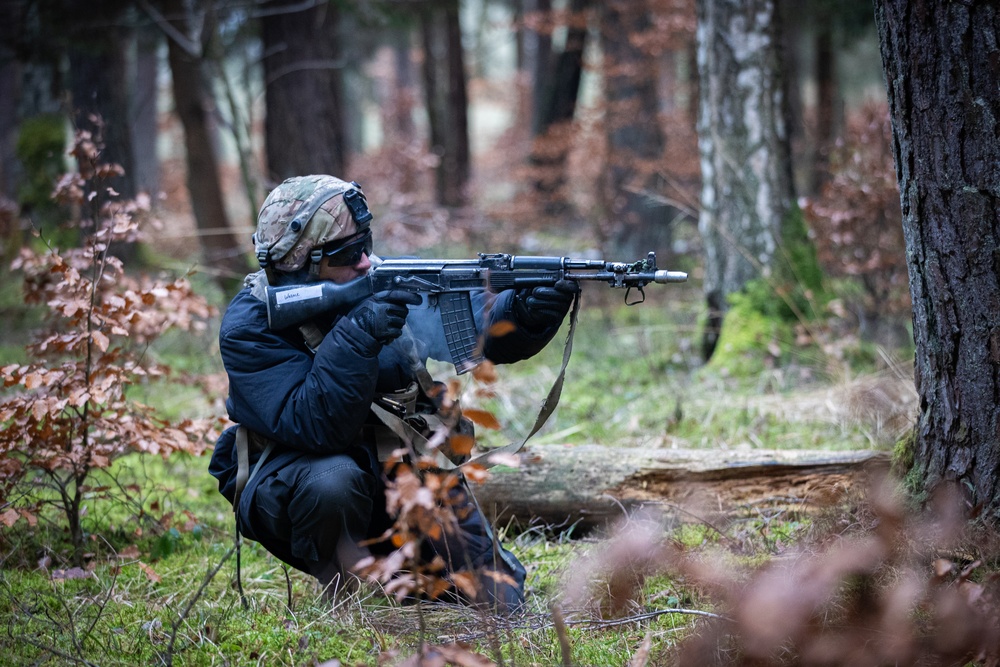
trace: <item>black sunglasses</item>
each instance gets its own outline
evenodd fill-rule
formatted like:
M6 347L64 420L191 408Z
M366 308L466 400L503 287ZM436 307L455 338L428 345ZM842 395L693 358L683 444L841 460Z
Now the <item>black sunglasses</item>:
M372 234L370 230L356 239L345 244L340 241L331 242L323 246L322 253L326 259L329 266L352 266L358 263L364 255L371 255L373 244Z

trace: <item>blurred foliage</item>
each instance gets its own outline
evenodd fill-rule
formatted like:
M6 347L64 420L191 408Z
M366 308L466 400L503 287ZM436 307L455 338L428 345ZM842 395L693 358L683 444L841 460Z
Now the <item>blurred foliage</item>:
M804 210L810 226L820 262L826 275L857 286L841 293L846 305L858 320L861 335L868 340L879 340L880 330L894 318L908 315L910 307L907 270L898 187L891 146L891 129L887 106L883 103L869 103L848 114L844 135L831 153L830 176L817 197L806 202Z
M60 205L52 198L54 184L66 168L67 134L66 120L61 116L44 114L23 119L20 124L15 153L23 168L24 176L18 195L22 215L30 217L37 228L50 235L58 228L62 218ZM59 239L51 239L58 245Z

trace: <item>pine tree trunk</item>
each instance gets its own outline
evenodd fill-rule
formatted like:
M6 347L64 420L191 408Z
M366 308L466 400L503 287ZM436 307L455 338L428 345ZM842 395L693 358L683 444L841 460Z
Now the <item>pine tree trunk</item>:
M173 39L168 39L168 58L171 72L174 103L183 128L187 171L187 183L196 224L200 231L205 265L218 271L216 277L224 289L231 290L249 270L247 259L248 242L238 240L231 231L228 214L224 203L217 156L215 152L206 102L210 95L201 57L187 51ZM183 34L189 34L187 16L183 0L168 0L165 4L165 15L172 17L172 24Z
M709 323L703 339L703 354L711 356L727 306L727 297L770 268L779 249L781 224L794 204L780 56L781 33L774 0L700 0L698 7L698 60L701 100L698 131L702 176L701 212L698 225L705 247L704 289L709 309Z
M833 43L832 19L827 11L820 11L815 42L815 77L817 89L815 144L813 154L812 175L810 189L812 194L817 194L828 177L829 163L829 153L834 144L836 129L837 109L836 56Z
M464 58L459 20L459 6L457 0L447 0L430 4L421 14L424 57L423 71L426 106L429 121L431 150L440 160L436 170L436 194L438 203L444 206L460 206L466 203L466 192L471 172L471 162L468 121L468 104Z
M110 185L125 198L132 198L136 193L134 167L135 163L130 130L131 118L129 113L128 86L122 84L126 81L125 34L121 28L112 28L92 29L70 42L68 53L71 100L71 118L76 128L96 132L97 127L91 118L99 116L104 126L100 130L104 145L101 156L102 162L119 164L124 170L124 175L110 179ZM107 16L107 21L115 21L115 16Z
M648 41L652 31L651 8L646 0L614 0L602 4L601 35L604 58L603 68L606 106L605 129L607 139L608 161L605 186L614 235L610 240L611 249L631 257L644 257L647 251L668 249L671 244L671 224L680 212L662 202L663 180L661 165L665 147L665 138L659 121L658 76L658 55L640 46L643 41Z
M154 195L158 192L160 171L157 149L158 135L158 73L160 61L157 51L161 45L161 35L153 28L149 27L136 30L136 56L134 84L131 88L132 127L131 134L135 156L134 179L137 189Z
M552 53L552 35L537 34L537 51L534 71L532 132L534 138L530 162L534 169L533 184L535 192L540 198L543 209L550 215L564 214L569 206L569 196L566 190L566 163L571 146L571 130L582 79L584 51L586 46L589 0L571 0L568 9L568 22L563 49L557 54ZM552 9L550 0L535 2L538 12L552 14Z
M0 195L12 201L16 200L16 192L20 178L19 168L15 150L19 125L17 110L17 102L20 92L20 64L14 60L13 55L0 41ZM0 232L12 233L13 229L0 228Z
M417 81L416 69L411 56L410 32L406 30L396 30L392 40L394 68L394 89L388 92L386 102L388 107L386 120L390 145L401 157L397 165L399 172L396 187L399 193L411 193L417 190L422 167L413 156L418 150L423 141L419 136L413 115L419 101L419 85Z
M265 4L266 15L262 19L263 60L266 91L265 143L269 178L278 183L289 177L311 174L328 174L348 179L346 172L348 159L343 118L343 63L340 44L342 37L338 32L339 16L336 3L317 3L305 9L291 7L283 0L274 0Z
M522 32L522 68L530 75L532 106L531 131L533 136L539 135L543 128L543 102L546 98L550 87L551 63L553 59L552 36L550 31L525 28ZM522 19L540 22L552 14L551 0L522 0Z
M928 491L945 481L956 481L972 507L982 505L993 524L1000 523L1000 231L1000 95L998 89L1000 11L995 3L917 3L906 0L877 0L875 6L892 123L896 168L900 191L913 312L916 378L921 408L916 431L914 469Z

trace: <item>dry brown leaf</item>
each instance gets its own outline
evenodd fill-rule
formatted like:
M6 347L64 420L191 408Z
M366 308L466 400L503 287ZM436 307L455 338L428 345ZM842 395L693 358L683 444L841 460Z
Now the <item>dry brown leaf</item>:
M122 559L134 559L139 557L140 552L137 546L133 544L118 552L118 557Z
M498 338L509 334L517 330L517 326L512 322L508 320L503 320L496 323L489 328L488 333L490 337Z
M473 437L461 434L456 434L449 437L448 445L452 453L459 456L466 456L470 454L475 443L475 439Z
M154 571L152 567L139 560L138 565L145 574L150 581L154 583L158 583L161 581L161 577Z
M479 426L494 430L498 430L502 427L499 422L493 414L487 411L476 409L464 409L462 414Z

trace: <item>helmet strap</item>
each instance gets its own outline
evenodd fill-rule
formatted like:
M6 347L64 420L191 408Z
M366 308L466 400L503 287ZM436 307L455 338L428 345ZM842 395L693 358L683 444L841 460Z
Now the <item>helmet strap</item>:
M320 266L323 258L322 246L318 248L314 248L310 251L309 258L309 276L318 278L320 270Z

